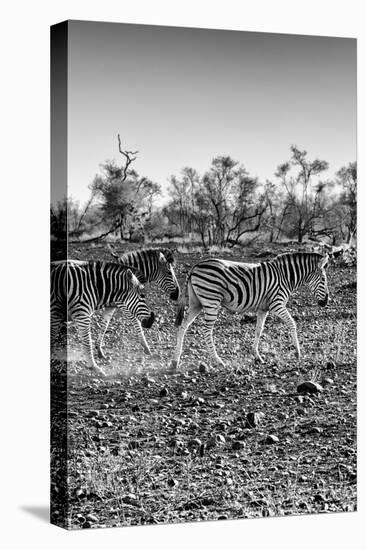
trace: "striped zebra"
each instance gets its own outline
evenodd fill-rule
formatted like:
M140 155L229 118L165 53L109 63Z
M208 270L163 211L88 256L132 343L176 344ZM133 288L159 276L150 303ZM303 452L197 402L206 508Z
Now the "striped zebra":
M175 301L178 300L180 291L178 282L173 269L174 258L171 250L164 248L151 248L133 251L119 256L112 252L117 261L122 263L135 269L139 281L144 284L153 282L157 284L165 293L169 294L171 300ZM97 342L97 346L99 357L106 359L103 349L103 341L111 320L117 308L113 307L106 307L102 314L102 329ZM136 330L145 353L151 356L151 351L146 340L140 321L123 304L117 307L121 308Z
M95 261L82 261L66 260L51 263L51 346L53 346L61 325L63 321L75 320L89 366L99 373L104 375L103 369L99 368L94 359L91 334L91 318L94 312L106 306L117 307L123 303L134 316L141 320L142 326L149 329L154 321L154 313L148 308L142 291L143 287L131 268L118 263Z
M320 306L326 306L328 299L327 276L325 270L330 256L313 253L286 253L278 256L272 260L256 264L234 262L221 259L207 259L196 264L187 276L178 307L175 325L179 327L175 352L171 366L173 370L178 367L186 330L202 310L204 314L204 335L211 358L215 363L224 365L216 351L213 339L213 330L220 308L223 307L231 313L253 311L257 312L257 319L253 349L256 359L264 362L257 349L267 315L271 312L278 316L285 324L291 335L298 359L300 359L300 351L295 322L285 305L291 294L303 285L307 285L315 295ZM184 319L184 310L187 300L188 291L188 313Z

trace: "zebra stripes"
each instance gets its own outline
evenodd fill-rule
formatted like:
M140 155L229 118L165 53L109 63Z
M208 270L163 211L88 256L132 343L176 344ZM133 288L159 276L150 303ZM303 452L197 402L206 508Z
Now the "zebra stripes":
M76 322L89 365L99 373L104 374L94 360L90 328L91 318L94 312L106 306L118 307L122 304L140 321L145 328L150 328L154 320L154 315L147 306L142 291L142 286L130 268L117 263L94 261L78 261L68 260L51 263L51 346L54 343L62 322L66 320L72 320Z
M219 259L207 259L196 264L188 274L179 304L175 325L180 327L178 331L176 348L171 369L176 369L179 364L185 331L203 309L205 323L203 331L210 355L215 363L224 364L216 351L213 339L213 329L221 306L233 313L238 312L257 311L257 320L253 350L256 358L263 362L258 350L259 341L268 313L272 312L284 322L291 335L298 359L301 357L295 322L286 307L290 295L303 285L307 285L315 295L320 306L325 306L328 300L328 291L327 278L325 270L329 257L313 253L290 253L280 255L270 261L254 264L241 263ZM184 310L188 294L189 309L184 319Z
M154 282L174 301L178 300L180 289L173 268L174 258L171 250L165 248L151 249L146 249L138 250L126 253L119 257L113 254L117 261L136 270L136 274L140 282L144 284ZM103 312L102 329L97 342L98 353L100 357L105 358L103 350L103 341L111 320L116 310L114 307L107 307ZM144 352L148 355L152 354L145 337L140 321L132 315L130 311L123 305L118 306L126 313L127 317L135 328L136 332L139 336Z

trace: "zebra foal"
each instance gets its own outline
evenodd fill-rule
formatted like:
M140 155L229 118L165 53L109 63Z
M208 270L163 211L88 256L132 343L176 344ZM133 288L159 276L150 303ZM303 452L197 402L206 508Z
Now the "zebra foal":
M62 322L72 320L76 323L89 366L104 376L103 370L94 361L91 333L91 319L94 312L107 306L117 307L122 304L140 321L145 328L150 328L154 321L154 314L148 307L142 292L143 288L132 269L117 263L94 261L80 261L67 260L51 263L51 346L53 346Z
M187 276L178 307L176 322L178 329L176 348L171 366L173 370L178 367L182 350L185 331L202 310L205 322L203 330L210 356L215 363L223 365L222 359L218 356L213 339L213 329L221 306L233 313L243 313L249 311L257 311L257 319L253 349L256 359L263 362L258 350L259 341L268 313L272 312L284 322L291 335L298 359L300 359L300 350L295 322L286 306L289 297L301 286L307 285L316 297L320 306L326 306L328 299L328 291L327 276L325 270L330 257L314 253L286 253L278 256L272 260L256 264L242 263L218 259L207 259L196 264ZM184 311L188 294L188 313L184 318Z
M164 248L151 248L133 251L119 256L112 252L113 257L119 262L136 270L137 277L141 283L155 283L169 296L171 300L175 301L179 298L180 288L173 269L174 262L174 258L171 250ZM102 327L100 335L97 342L97 348L99 357L106 359L103 349L103 342L111 320L116 311L116 307L106 307L102 314ZM136 330L145 353L151 356L151 351L147 342L139 319L134 316L124 304L120 304L117 308L123 311Z

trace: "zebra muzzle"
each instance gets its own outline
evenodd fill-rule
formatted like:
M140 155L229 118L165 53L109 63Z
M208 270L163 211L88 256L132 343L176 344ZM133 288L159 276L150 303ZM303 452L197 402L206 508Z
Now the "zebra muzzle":
M326 306L328 302L328 295L326 295L324 299L320 300L318 300L318 304L322 307Z
M151 312L150 316L143 319L141 323L142 327L145 328L150 328L152 325L155 319L155 316L153 312Z
M171 292L170 297L171 300L176 301L178 300L179 296L179 288L176 288L175 290Z

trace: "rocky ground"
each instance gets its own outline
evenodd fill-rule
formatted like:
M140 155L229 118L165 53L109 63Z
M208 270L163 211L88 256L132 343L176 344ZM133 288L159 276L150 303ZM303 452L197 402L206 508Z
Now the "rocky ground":
M154 354L151 359L144 355L134 334L121 315L115 315L105 342L108 361L98 361L108 375L104 380L95 377L82 362L76 333L71 328L67 388L63 362L53 359L51 380L54 399L53 437L67 425L68 485L62 488L56 474L60 466L56 446L53 450L54 495L53 521L58 522L61 514L57 500L67 499L67 526L73 528L127 525L347 511L356 510L356 268L333 265L328 272L331 303L320 309L310 291L303 289L290 300L289 309L296 319L303 358L298 365L283 324L273 318L268 317L260 348L265 364L254 364L251 349L255 325L252 318L244 319L222 313L215 329L215 340L218 352L225 362L225 367L210 367L202 336L202 319L198 318L187 333L180 371L173 375L167 373L175 343L175 306L153 286L146 290L149 303L157 315L156 324L145 334ZM69 257L81 259L110 259L106 247L76 244L69 247ZM177 254L177 276L181 282L190 266L205 255L196 253ZM245 258L236 252L217 256L257 261L259 250L250 250ZM56 406L67 396L67 411L56 411ZM98 330L98 313L92 331L95 340Z

